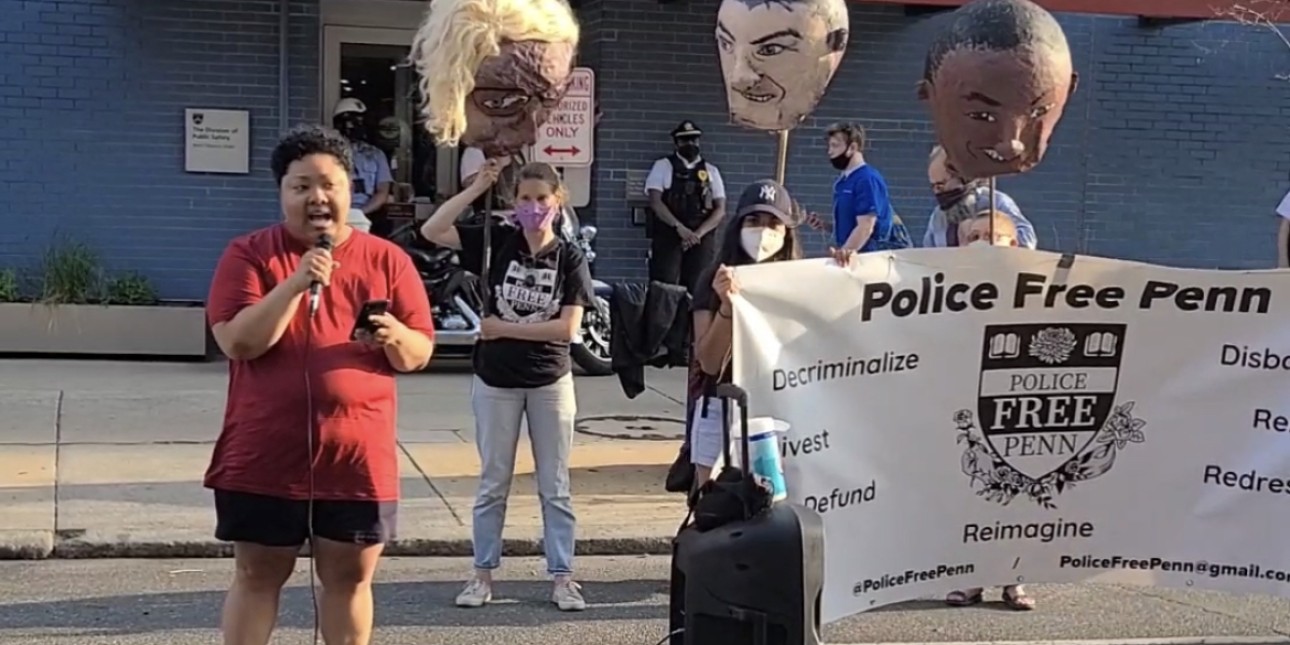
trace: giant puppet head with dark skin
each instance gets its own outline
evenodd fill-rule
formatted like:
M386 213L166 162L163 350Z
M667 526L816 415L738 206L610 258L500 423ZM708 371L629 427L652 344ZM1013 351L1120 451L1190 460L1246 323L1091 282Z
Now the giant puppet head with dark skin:
M974 0L951 13L947 27L938 34L927 55L924 74L918 89L919 98L929 104L938 140L945 150L949 171L968 180L1029 171L1043 159L1051 135L1077 85L1069 46L1061 26L1049 12L1029 0Z
M460 143L480 148L490 158L513 154L536 142L537 130L565 94L580 34L579 26L566 0L432 0L414 41L411 57L420 75L425 126L439 145L454 146Z
M733 121L741 126L768 131L787 130L799 124L815 107L825 92L842 59L849 38L849 18L845 0L723 0L719 8L715 33L723 75L726 83L729 112Z

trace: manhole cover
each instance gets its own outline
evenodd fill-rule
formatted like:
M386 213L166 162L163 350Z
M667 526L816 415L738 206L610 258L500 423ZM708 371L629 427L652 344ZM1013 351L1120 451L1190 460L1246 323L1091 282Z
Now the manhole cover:
M606 415L581 418L576 421L575 430L581 434L603 438L635 440L672 441L684 438L684 420L667 417L631 415Z

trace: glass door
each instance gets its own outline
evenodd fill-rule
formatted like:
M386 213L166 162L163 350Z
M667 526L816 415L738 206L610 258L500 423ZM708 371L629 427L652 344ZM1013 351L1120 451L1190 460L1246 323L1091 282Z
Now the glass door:
M407 60L415 31L410 29L326 26L324 30L323 99L321 121L330 125L333 110L338 100L355 97L367 107L365 123L369 141L387 154L395 183L389 213L392 218L412 217L423 211L428 214L432 204L440 202L453 193L456 182L458 151L454 148L438 148L423 126L419 115L420 95L416 70Z

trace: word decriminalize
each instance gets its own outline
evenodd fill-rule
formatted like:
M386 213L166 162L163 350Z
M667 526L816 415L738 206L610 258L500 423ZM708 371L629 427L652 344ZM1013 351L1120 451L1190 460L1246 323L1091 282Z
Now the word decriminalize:
M793 368L775 368L772 373L772 386L774 391L778 391L826 381L853 378L859 376L883 374L917 369L920 358L916 353L899 353L892 351L886 351L880 356L860 358L849 357L834 361L817 360L815 364Z
M894 317L901 318L916 315L993 309L1000 297L999 285L992 282L975 283L947 282L944 274L938 272L934 276L922 278L918 288L897 289L888 283L868 283L863 288L861 321L869 321L877 311L888 309ZM1144 310L1151 309L1158 303L1168 303L1180 311L1192 311L1265 314L1269 310L1272 293L1269 287L1210 286L1206 287L1186 286L1170 282L1151 280L1146 282L1136 300L1137 307ZM1046 275L1034 273L1018 273L1011 297L1011 306L1016 309L1032 307L1082 309L1088 308L1113 309L1120 307L1127 295L1124 287L1081 284L1050 284Z

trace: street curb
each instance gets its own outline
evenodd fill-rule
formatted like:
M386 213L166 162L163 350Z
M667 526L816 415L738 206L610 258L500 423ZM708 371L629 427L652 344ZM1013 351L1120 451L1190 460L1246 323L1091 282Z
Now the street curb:
M1203 636L1199 637L1124 638L1120 639L1059 640L988 641L931 642L851 643L831 643L827 645L1266 645L1280 645L1290 643L1290 636Z
M0 560L25 559L100 559L131 558L162 559L177 558L226 558L232 556L232 545L215 541L142 542L93 543L70 540L54 545L42 554L37 551L19 551L6 544L0 544ZM647 537L593 538L577 540L576 555L589 556L669 555L672 551L672 537ZM383 555L397 557L470 557L472 553L471 540L463 538L451 539L420 539L398 540L388 545ZM543 552L540 539L505 539L503 545L503 555L509 557L542 556ZM10 555L26 552L25 556ZM308 553L307 545L301 552Z
M54 532L46 530L0 530L0 560L34 560L47 559L54 549Z

